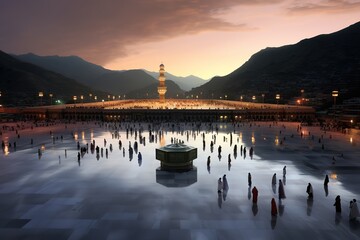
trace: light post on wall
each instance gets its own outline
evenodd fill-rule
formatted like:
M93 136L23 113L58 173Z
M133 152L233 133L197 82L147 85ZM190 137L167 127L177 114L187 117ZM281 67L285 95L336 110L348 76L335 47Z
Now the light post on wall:
M262 97L262 101L264 104L264 99L265 95L263 92Z
M256 95L252 96L253 103L254 102L256 101L256 96L254 96Z
M77 96L73 96L74 106L75 108L76 106L76 104Z
M276 97L275 97L277 101L277 105L279 102L280 98L280 94L276 94Z
M40 98L40 105L42 105L42 99L44 95L44 94L41 90L38 94L38 95Z
M89 100L91 103L92 97L92 93L89 93Z
M49 94L50 100L50 105L52 105L52 100L53 94L51 93Z
M336 104L336 97L340 96L339 95L339 92L335 90L333 91L332 92L332 96L334 99L334 107Z
M82 95L80 95L81 103L83 103L84 96Z

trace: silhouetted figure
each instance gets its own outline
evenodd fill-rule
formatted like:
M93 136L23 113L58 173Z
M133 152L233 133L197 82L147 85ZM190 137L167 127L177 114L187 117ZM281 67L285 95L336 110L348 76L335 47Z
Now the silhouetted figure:
M358 208L356 199L352 199L354 200L350 201L350 210L349 219L352 220L356 220L357 217L360 217L359 209Z
M274 173L272 179L272 185L276 185L276 173Z
M286 198L284 187L282 182L283 181L279 179L279 184L278 191L279 199L283 199Z
M256 204L257 204L258 196L258 191L256 187L254 186L252 190L253 199L253 203Z
M313 198L313 189L311 183L308 183L307 190L306 188L306 193L308 193L308 198L311 199Z
M223 182L222 180L223 184L223 188L224 190L228 190L229 188L228 182L226 176L226 174L224 174L223 177Z
M248 173L248 186L251 186L252 184L252 178L251 173Z
M341 202L340 195L339 195L335 198L335 202L333 206L335 206L336 211L337 213L341 213Z
M221 193L223 188L223 184L221 178L219 178L218 181L218 193Z
M210 156L208 156L207 161L207 165L209 168L210 165L210 161L211 163L210 158Z
M324 185L327 186L329 182L329 178L327 174L324 181Z
M228 164L231 164L231 155L229 153L228 158Z
M283 171L283 176L286 176L286 166L284 166Z

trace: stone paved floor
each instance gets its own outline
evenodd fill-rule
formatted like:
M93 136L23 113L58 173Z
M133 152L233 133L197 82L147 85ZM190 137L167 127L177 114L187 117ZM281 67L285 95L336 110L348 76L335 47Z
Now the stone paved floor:
M165 127L164 139L150 144L147 129L143 134L146 138L146 145L138 145L143 158L139 163L136 153L130 162L128 151L129 142L134 143L135 135L129 135L128 140L123 127L120 138L125 149L125 157L118 146L118 139L112 139L111 130L92 123L51 126L21 130L19 140L14 131L5 131L1 138L6 142L17 142L16 152L12 147L0 155L0 239L211 239L360 239L360 223L348 221L350 199L359 198L360 160L359 137L321 131L316 127L303 127L304 138L296 131L298 123L281 123L270 128L268 122L236 127L220 123L214 151L210 151L209 144L215 132L207 131L204 126L199 134L190 134L188 142L186 133L182 134ZM157 171L160 162L155 159L155 148L171 142L171 137L183 140L188 144L198 148L198 157L194 162L196 169L190 172L176 175ZM85 154L78 165L76 140L71 135L72 130L82 146L94 139L97 145L104 147L103 138L107 138L107 148L111 143L114 149L106 159L105 154L97 160L95 154ZM282 167L287 165L285 184L286 200L278 201L279 215L275 218L270 215L270 202L273 197L277 200L277 188L273 189L271 183L273 173L282 178ZM256 151L253 158L233 154L234 144L246 146L248 151L252 145ZM252 175L252 185L259 189L259 199L256 207L252 203L247 180L249 171ZM227 175L229 190L226 196L217 193L217 178ZM337 194L342 198L342 215L336 215L333 204ZM314 201L308 201L305 190L309 182L314 186ZM324 188L323 181L326 174L331 176L327 194ZM206 147L203 151L201 132L205 134ZM222 144L222 158L218 158L217 147ZM39 160L37 150L44 146L43 155ZM49 133L50 129L58 139L53 143ZM227 162L228 154L231 154L232 164L230 170ZM206 161L211 155L211 168L207 170ZM180 125L180 129L191 131L192 127ZM230 131L234 140L230 147ZM323 134L322 143L317 142ZM35 144L29 144L32 137ZM60 140L62 134L65 140ZM333 155L336 159L333 165Z

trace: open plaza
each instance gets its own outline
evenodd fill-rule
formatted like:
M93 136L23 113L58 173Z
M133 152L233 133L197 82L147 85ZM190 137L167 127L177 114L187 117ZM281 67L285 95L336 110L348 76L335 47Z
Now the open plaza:
M337 132L322 129L318 126L307 126L298 122L250 121L226 122L189 122L161 121L153 122L85 121L81 122L59 120L1 123L3 149L0 160L0 235L2 239L303 239L360 239L360 224L357 220L349 221L349 201L359 198L360 136L356 131ZM193 161L194 169L188 172L168 173L159 171L160 163L155 157L155 149L174 142L182 142L197 149L197 158ZM229 188L218 193L218 179L223 177L225 173ZM342 213L336 213L334 203L337 195L341 198ZM279 200L279 179L283 181L286 198ZM279 214L271 216L271 201L274 197ZM309 182L313 186L314 198L309 200L306 189ZM252 189L256 186L258 190L257 204L253 203ZM277 177L277 185L272 185L272 179L275 172ZM329 185L324 187L325 175L329 175ZM99 154L91 149L92 143L99 148ZM248 182L249 172L252 177L251 187ZM285 177L282 172L285 165L287 170ZM248 154L252 147L253 155Z

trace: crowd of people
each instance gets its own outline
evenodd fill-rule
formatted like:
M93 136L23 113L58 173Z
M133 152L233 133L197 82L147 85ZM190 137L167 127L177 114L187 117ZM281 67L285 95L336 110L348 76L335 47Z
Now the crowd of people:
M189 138L193 138L196 142L196 138L201 138L203 143L203 152L208 145L212 154L216 145L219 161L223 153L223 148L218 138L219 128L218 124L214 123L151 123L143 124L132 122L117 123L107 122L97 122L96 124L110 132L112 139L118 140L118 148L123 154L124 158L127 152L130 162L136 154L139 166L142 164L143 157L140 151L148 143L160 143L166 132L177 132L185 139L179 139L171 138L171 142L189 142ZM242 127L258 127L257 123L232 123L228 131L228 135L224 136L222 140L223 144L229 144L232 150L227 156L228 169L230 172L232 161L232 156L237 157L238 151L242 157L246 158L248 150L250 159L252 159L255 151L255 146L244 146L239 143L239 137L234 137L233 133ZM94 139L90 142L84 144L79 142L75 133L71 130L71 137L76 142L77 155L76 159L80 167L82 159L87 153L95 154L97 160L104 157L108 158L114 150L112 143L108 144L108 140L105 138L102 146ZM287 170L285 165L282 170L282 179L277 179L277 173L269 176L274 194L277 194L280 206L286 197L285 189ZM218 203L221 208L221 202L226 200L229 189L229 182L225 173L217 182ZM253 180L251 173L249 171L248 176L248 195L252 200L254 215L258 210L259 190L256 186L252 186ZM324 135L316 137L309 132L305 132L299 124L296 131L300 138L308 138L320 145L323 150L327 147L324 144ZM360 216L357 204L356 199L351 199L349 206L349 220L354 221ZM2 128L2 132L11 131L15 131L16 138L20 140L20 132L26 128L26 124L18 124L17 126ZM2 139L2 147L3 151L10 148L16 152L16 142L13 137L12 141ZM279 211L275 198L263 200L269 201L271 216L277 216ZM286 126L282 125L277 136L280 136L280 145L285 144L288 138L295 138L294 134L287 136L281 131L285 131ZM310 182L304 189L310 202L315 198L312 184ZM64 136L50 131L49 134L52 140L52 144L63 141ZM335 197L335 212L341 213L342 209L340 196ZM210 174L211 167L211 157L208 155L206 163L207 169ZM327 193L328 188L329 178L326 174L324 181L324 188ZM211 140L206 141L205 134L211 132ZM44 150L40 147L37 152L40 159ZM277 122L267 124L269 128L279 125ZM129 140L129 135L133 138L134 142L128 141L127 151L125 141ZM44 125L30 124L31 129ZM34 139L31 137L30 145L35 146ZM58 123L50 123L50 127L53 124L64 124L60 122ZM67 158L67 149L65 149L65 158ZM59 154L59 165L61 162L61 157ZM333 165L336 161L333 156ZM329 138L332 138L331 133Z

